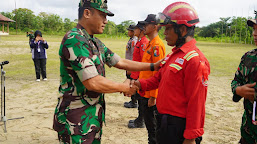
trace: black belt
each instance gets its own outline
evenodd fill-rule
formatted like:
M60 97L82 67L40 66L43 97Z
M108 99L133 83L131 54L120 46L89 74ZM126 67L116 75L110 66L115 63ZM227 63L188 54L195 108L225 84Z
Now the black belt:
M161 122L164 123L168 124L169 125L176 124L176 125L178 124L181 125L179 124L184 125L186 124L186 119L184 118L179 117L166 114L159 114L160 118L161 118Z

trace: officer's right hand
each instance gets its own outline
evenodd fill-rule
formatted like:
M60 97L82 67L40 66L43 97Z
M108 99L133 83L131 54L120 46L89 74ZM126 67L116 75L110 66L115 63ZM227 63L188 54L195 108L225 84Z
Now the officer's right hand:
M254 100L254 95L255 91L254 87L256 84L257 83L254 83L250 84L246 84L242 86L238 86L236 89L236 94L249 100L252 101Z
M136 93L136 91L140 90L139 89L138 86L134 84L134 80L131 80L130 83L127 83L128 88L126 92L122 92L124 93L124 96L130 97Z

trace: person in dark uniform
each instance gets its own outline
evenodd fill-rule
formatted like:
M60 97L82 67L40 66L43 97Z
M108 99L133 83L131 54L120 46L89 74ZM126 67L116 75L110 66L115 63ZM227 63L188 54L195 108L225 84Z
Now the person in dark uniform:
M29 45L30 45L32 40L35 38L34 33L34 31L32 30L29 32L27 32L27 37L29 37ZM30 52L32 53L32 48L30 48L31 51Z
M129 60L132 60L133 58L133 54L135 45L137 41L137 37L135 36L134 35L134 31L135 25L131 25L127 28L128 32L128 35L130 38L128 42L126 47L125 58ZM127 102L124 103L124 107L129 108L136 108L138 107L137 100L135 96L136 95L132 95L131 97L131 101ZM127 79L133 79L130 77L131 73L130 71L126 71L126 75Z
M31 40L30 45L30 46L32 50L32 58L34 62L36 75L36 81L40 82L40 74L42 75L42 79L45 81L47 80L46 69L47 56L46 49L48 49L48 45L46 40L42 37L42 35L41 31L37 30L34 34L34 36L35 38Z
M237 70L234 78L232 81L231 86L233 94L233 101L235 102L239 102L243 97L244 101L243 103L244 105L244 112L242 117L241 132L241 138L239 143L244 144L256 144L257 142L257 125L256 116L257 86L256 84L257 80L257 62L256 64L257 58L257 49L253 49L253 50L247 52L242 56L241 61ZM253 36L256 47L257 45L257 11L255 11L255 18L247 21L248 26L253 28Z

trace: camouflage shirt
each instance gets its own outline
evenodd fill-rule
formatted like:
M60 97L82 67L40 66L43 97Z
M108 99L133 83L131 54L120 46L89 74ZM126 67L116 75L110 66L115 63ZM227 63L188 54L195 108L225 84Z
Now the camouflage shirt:
M99 39L90 36L82 26L78 24L76 28L74 28L65 35L62 41L59 52L60 60L60 83L59 92L60 94L54 116L54 123L53 127L59 134L78 135L88 135L89 138L94 135L98 138L100 138L102 123L105 117L104 112L105 107L104 96L102 93L93 92L86 89L82 82L98 75L105 76L105 69L104 64L106 64L110 67L115 65L120 59L120 57L105 46Z
M35 38L34 35L35 34L27 34L27 38L28 36L30 41L31 40Z
M246 53L242 56L240 64L237 71L236 71L234 79L231 84L233 95L233 100L237 102L238 101L242 98L241 96L237 95L235 89L239 86L252 83L257 82L257 48ZM257 142L257 126L253 125L252 122L252 118L253 102L249 100L245 99L244 100L244 109L245 109L242 120L241 130L241 134L244 139L250 144L253 144ZM257 85L254 87L257 88ZM256 119L257 119L257 118L255 115Z

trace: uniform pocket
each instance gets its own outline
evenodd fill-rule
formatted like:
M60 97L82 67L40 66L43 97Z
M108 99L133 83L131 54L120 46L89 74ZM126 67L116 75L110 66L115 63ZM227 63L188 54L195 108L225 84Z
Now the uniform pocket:
M151 53L150 55L147 51L144 55L145 59L149 61L151 58Z

